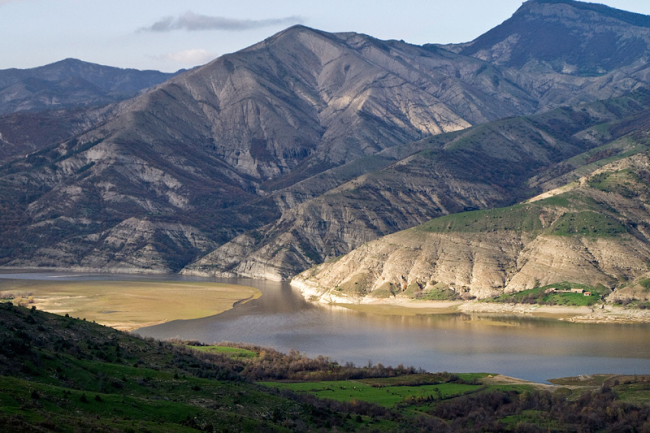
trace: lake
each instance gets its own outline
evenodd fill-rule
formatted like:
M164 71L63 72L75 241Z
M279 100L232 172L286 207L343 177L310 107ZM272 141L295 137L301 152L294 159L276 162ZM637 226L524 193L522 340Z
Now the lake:
M18 278L44 280L55 278L72 280L211 281L251 286L259 289L263 294L261 298L240 305L219 315L194 320L176 321L136 330L139 335L163 339L175 337L209 343L224 341L244 342L273 347L282 351L294 349L311 356L324 355L341 362L349 361L362 365L372 362L387 365L412 365L429 371L472 372L490 372L541 382L553 378L599 373L650 374L650 325L598 324L581 324L545 319L508 316L453 314L420 316L381 316L352 311L341 307L317 305L305 301L300 294L286 283L244 279L215 279L180 276L146 276L103 274L38 273L4 273L0 278Z

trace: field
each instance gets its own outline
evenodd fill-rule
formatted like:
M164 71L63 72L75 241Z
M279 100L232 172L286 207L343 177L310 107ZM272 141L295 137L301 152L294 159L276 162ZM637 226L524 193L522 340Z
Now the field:
M130 330L178 319L193 319L214 315L232 308L235 303L257 298L262 295L257 289L238 285L198 282L140 281L87 281L83 282L67 281L6 280L0 280L0 295L7 300L57 314L67 314L123 330Z
M446 383L414 386L402 385L387 386L374 384L373 379L361 380L294 383L266 382L260 384L280 389L287 389L300 393L309 393L321 398L325 398L345 402L351 402L355 400L364 401L386 407L394 407L400 403L407 403L411 401L428 399L435 400L448 399L478 390L482 386L477 384L468 384Z
M504 294L488 302L503 302L532 304L566 306L592 306L601 301L601 296L608 294L609 290L602 286L594 287L585 285L563 282L514 293ZM560 290L581 289L586 292L590 292L591 296L586 296L582 293L566 293L548 292L546 291L553 288Z

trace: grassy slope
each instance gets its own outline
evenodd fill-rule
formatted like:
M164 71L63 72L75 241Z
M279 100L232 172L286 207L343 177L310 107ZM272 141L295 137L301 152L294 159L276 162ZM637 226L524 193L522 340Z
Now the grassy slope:
M235 430L251 431L266 430L290 430L297 425L325 427L332 412L313 415L314 409L245 381L230 367L225 367L197 356L191 351L173 348L170 344L136 338L109 328L79 320L30 310L4 303L0 305L0 431L46 431L56 427L57 431L192 431L196 428L238 426Z

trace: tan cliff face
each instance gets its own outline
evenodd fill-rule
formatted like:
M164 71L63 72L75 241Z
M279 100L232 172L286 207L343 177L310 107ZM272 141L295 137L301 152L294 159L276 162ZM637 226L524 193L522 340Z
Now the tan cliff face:
M324 302L360 302L378 297L413 297L436 288L445 288L464 298L485 298L565 281L593 286L602 285L614 289L626 286L648 273L650 261L650 217L649 206L650 158L645 154L628 158L605 166L582 180L581 185L554 197L508 208L475 212L440 218L417 227L370 242L341 257L303 272L292 280L292 284L301 289L307 297Z

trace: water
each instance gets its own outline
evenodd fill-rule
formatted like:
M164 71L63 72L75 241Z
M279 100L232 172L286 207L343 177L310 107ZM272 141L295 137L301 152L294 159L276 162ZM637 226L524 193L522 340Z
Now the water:
M3 274L0 278L91 280L158 280L214 281L253 286L262 291L262 297L215 316L194 320L176 321L137 330L140 335L163 339L175 337L206 342L235 341L273 347L282 351L294 349L311 356L324 355L340 362L350 361L365 366L369 361L386 365L411 365L433 371L498 373L539 382L552 378L600 373L650 374L650 325L594 324L577 324L552 320L509 316L470 315L460 314L420 316L381 316L362 313L338 307L316 305L306 302L298 292L285 283L243 279L208 279L178 276L147 276L92 274L81 275L36 273L32 274Z

